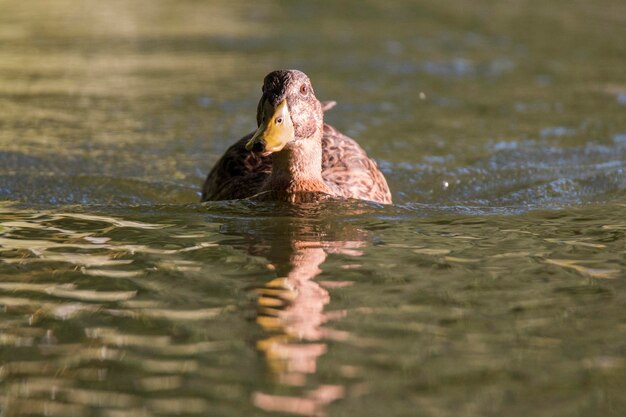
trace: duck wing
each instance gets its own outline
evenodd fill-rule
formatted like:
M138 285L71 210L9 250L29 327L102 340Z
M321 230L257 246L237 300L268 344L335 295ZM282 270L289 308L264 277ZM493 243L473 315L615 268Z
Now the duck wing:
M203 185L201 201L243 199L253 196L259 192L264 181L269 175L271 171L271 155L264 157L258 156L246 150L245 146L254 133L250 133L228 148L209 173Z
M322 176L327 185L338 195L347 198L363 199L386 204L392 203L391 193L385 178L374 160L370 159L358 143L329 125L325 124L322 142L323 153L322 160Z

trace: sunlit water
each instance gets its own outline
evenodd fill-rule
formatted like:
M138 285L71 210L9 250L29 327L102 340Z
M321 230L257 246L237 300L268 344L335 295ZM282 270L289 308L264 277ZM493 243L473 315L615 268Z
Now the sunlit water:
M66 1L0 1L0 409L0 416L245 416L260 415L397 416L623 416L626 412L626 83L625 6L620 2L434 2L320 2ZM297 207L248 201L198 204L200 186L208 170L230 143L252 130L262 77L271 69L295 66L311 75L318 98L338 100L327 121L358 140L378 162L388 178L396 204L386 207L366 202L334 201Z

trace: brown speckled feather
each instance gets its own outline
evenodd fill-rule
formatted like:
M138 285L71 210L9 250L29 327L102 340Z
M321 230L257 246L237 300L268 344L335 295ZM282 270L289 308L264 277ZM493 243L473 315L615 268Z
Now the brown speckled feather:
M271 155L264 157L258 156L246 150L244 145L252 137L252 132L233 144L218 161L208 175L203 186L202 195L202 201L241 199L251 197L259 192L262 185L271 172Z
M322 164L322 176L327 185L338 195L343 197L367 200L388 204L392 202L390 190L384 177L374 160L370 159L356 141L344 135L328 124L325 124L322 140L323 155Z
M336 196L374 201L387 204L391 203L391 195L386 181L376 164L354 140L344 135L331 126L325 123L322 140L322 177ZM272 156L257 156L245 149L245 144L253 134L249 134L230 147L210 172L203 186L202 201L236 199L248 198L259 193L264 182L271 172Z

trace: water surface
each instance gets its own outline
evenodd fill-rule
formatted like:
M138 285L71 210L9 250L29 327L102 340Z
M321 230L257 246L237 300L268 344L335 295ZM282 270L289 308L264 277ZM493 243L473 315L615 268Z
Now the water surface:
M65 1L0 1L0 328L0 414L9 416L314 415L343 416L621 416L625 413L626 361L626 102L624 5L620 1L577 2L405 1L321 2ZM395 205L389 206L347 200L298 207L249 201L198 204L200 187L207 172L230 143L252 130L262 77L274 68L299 68L310 75L320 99L339 101L326 120L358 140L378 162L391 184Z

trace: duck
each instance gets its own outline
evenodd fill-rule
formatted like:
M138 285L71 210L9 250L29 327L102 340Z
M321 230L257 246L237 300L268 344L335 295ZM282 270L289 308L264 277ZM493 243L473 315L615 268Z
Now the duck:
M264 79L261 96L256 111L257 128L230 146L209 172L202 189L201 201L253 199L291 202L316 201L324 197L365 200L383 204L392 204L392 196L386 179L376 163L355 140L345 135L324 121L324 112L333 107L335 102L321 102L317 99L309 77L301 70L273 70Z

